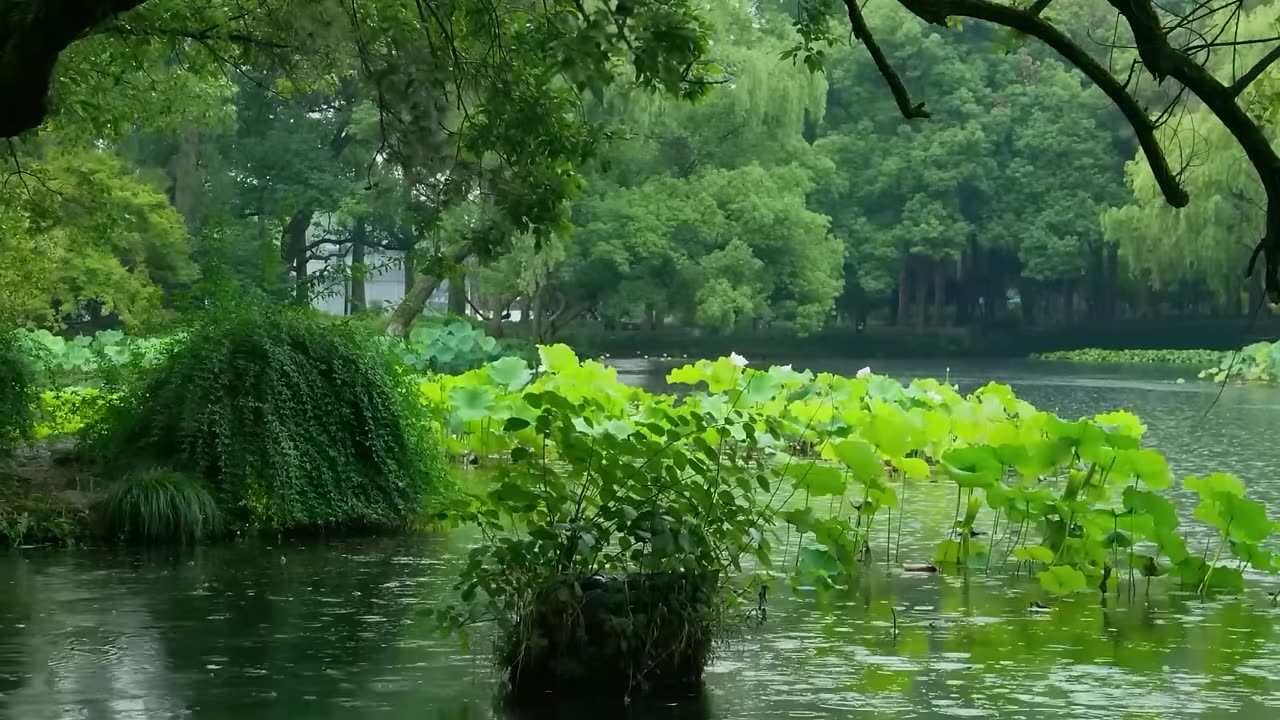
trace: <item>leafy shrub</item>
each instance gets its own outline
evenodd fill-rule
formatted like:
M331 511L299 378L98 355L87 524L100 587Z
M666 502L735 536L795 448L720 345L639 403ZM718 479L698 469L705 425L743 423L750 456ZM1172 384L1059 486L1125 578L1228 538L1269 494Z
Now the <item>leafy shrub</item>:
M105 530L111 535L134 542L197 542L218 534L222 529L221 513L202 481L186 474L160 469L154 469L130 475L111 489L101 503L101 512Z
M1046 353L1033 356L1037 359L1060 361L1117 364L1157 364L1198 366L1202 367L1218 363L1224 352L1214 350L1175 350L1171 349L1149 350L1110 350L1094 348Z
M344 325L321 320L309 312L289 310L245 311L212 316L191 331L186 341L139 379L91 428L90 452L117 471L135 469L138 462L172 468L206 478L214 498L230 523L253 528L375 527L402 524L417 515L425 493L442 490L446 471L427 418L401 375L387 362L370 337Z
M8 453L14 445L30 436L34 420L33 408L37 399L37 381L36 374L16 334L0 331L0 455Z
M58 390L48 390L40 393L36 408L33 436L37 440L52 437L69 436L77 433L101 415L107 405L115 396L90 387L68 387Z

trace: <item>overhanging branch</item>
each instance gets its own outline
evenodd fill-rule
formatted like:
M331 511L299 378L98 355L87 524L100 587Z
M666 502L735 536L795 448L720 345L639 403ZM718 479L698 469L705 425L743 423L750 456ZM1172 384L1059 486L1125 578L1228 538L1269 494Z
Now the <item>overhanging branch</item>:
M1040 40L1077 68L1099 87L1118 108L1129 122L1148 161L1158 185L1167 202L1174 207L1185 207L1189 201L1188 195L1170 166L1156 136L1156 125L1122 83L1068 36L1030 10L1026 10L986 0L898 0L901 4L924 21L945 27L949 17L965 17L989 22L1009 28Z
M913 103L908 90L870 31L857 0L844 0L850 20L853 36L865 46L879 72L887 83L901 114L908 119L926 119L931 117L923 102Z

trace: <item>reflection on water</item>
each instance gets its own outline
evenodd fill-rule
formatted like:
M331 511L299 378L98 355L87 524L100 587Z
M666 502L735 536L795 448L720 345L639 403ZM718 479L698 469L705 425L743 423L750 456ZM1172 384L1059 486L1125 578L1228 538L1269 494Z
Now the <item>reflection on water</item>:
M421 611L450 590L452 574L473 536L465 530L449 537L352 542L306 547L225 546L192 553L73 552L0 555L0 718L19 720L159 718L487 718L499 715L491 701L495 679L479 637L470 649L437 634ZM1274 611L1260 588L1237 598L1201 600L1166 583L1133 586L1133 599L1084 595L1034 611L1035 585L976 573L966 578L904 574L892 563L869 572L859 592L832 608L816 609L810 601L779 597L772 602L769 622L738 639L710 668L704 700L656 707L553 709L520 718L615 717L694 719L805 717L929 718L1267 718L1280 716L1280 646ZM1280 454L1268 435L1280 417L1280 391L1229 387L1206 418L1217 388L1172 382L1177 376L1162 370L1045 375L1043 367L1024 364L952 367L951 379L969 389L991 377L1013 384L1022 398L1070 417L1121 407L1138 412L1179 473L1228 468L1246 478L1255 492L1280 507ZM924 529L948 517L950 501L922 486L911 496L902 560L928 552ZM882 365L876 369L898 375L944 375L941 367ZM646 382L661 382L651 369Z

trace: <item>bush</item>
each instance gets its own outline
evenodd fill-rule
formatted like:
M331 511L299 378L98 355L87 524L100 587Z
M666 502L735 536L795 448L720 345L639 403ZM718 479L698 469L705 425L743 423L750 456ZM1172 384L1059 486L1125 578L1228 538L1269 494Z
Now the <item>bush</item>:
M30 362L16 333L0 331L0 455L4 455L11 451L16 444L30 437L34 421L34 409L39 397L35 369Z
M131 475L113 487L102 501L101 512L105 530L112 535L134 542L197 542L220 533L222 529L221 513L201 480L184 474L160 469L155 469Z
M545 374L536 381L527 367L517 373L508 361L461 377L445 396L462 401L494 391L467 382L500 384L519 398L476 418L474 402L462 414L484 424L506 413L496 445L505 449L490 478L490 490L468 497L455 515L458 521L478 524L483 536L460 575L461 602L440 608L437 616L447 626L466 627L481 618L492 620L497 636L495 651L514 701L535 700L546 695L636 698L697 688L715 648L752 614L743 604L760 578L742 573L744 556L768 557L774 472L755 440L754 419L726 405L717 416L690 405L656 404L636 416L644 391L617 383L613 371L593 362L580 363L566 347L541 348ZM717 449L734 436L733 448Z
M219 315L192 329L184 343L142 376L90 429L89 451L118 473L144 466L169 467L204 478L228 522L239 527L280 529L326 528L365 529L401 525L417 516L426 493L442 489L447 470L407 378L394 369L369 335L300 310L247 311Z

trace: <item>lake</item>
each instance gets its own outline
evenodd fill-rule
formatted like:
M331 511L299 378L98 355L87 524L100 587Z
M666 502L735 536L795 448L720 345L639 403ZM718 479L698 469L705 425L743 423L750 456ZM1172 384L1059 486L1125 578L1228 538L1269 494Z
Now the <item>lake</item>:
M189 551L88 550L0 552L0 718L19 720L161 718L249 719L503 718L495 707L487 638L478 635L467 645L439 635L424 614L432 602L448 596L454 572L475 534L466 529L444 536L306 544L232 544ZM966 576L904 574L901 563L927 559L934 532L949 520L955 496L943 497L926 486L913 490L900 549L884 538L855 598L828 609L778 591L770 601L768 621L734 639L709 670L704 698L655 707L548 709L544 717L728 718L990 718L1013 719L1280 718L1280 615L1265 593L1276 588L1269 578L1253 578L1244 595L1203 600L1167 581L1124 583L1119 597L1082 593L1044 610L1030 606L1040 595L1035 581L973 571ZM1280 509L1280 389L1214 386L1193 381L1193 371L995 361L950 366L949 378L967 392L991 379L1011 384L1022 399L1069 418L1127 408L1148 424L1147 443L1165 452L1176 476L1224 469L1244 477L1252 495ZM622 379L659 390L667 362L618 361ZM873 369L903 378L948 375L941 363L880 362ZM796 365L851 374L862 364L809 362Z

